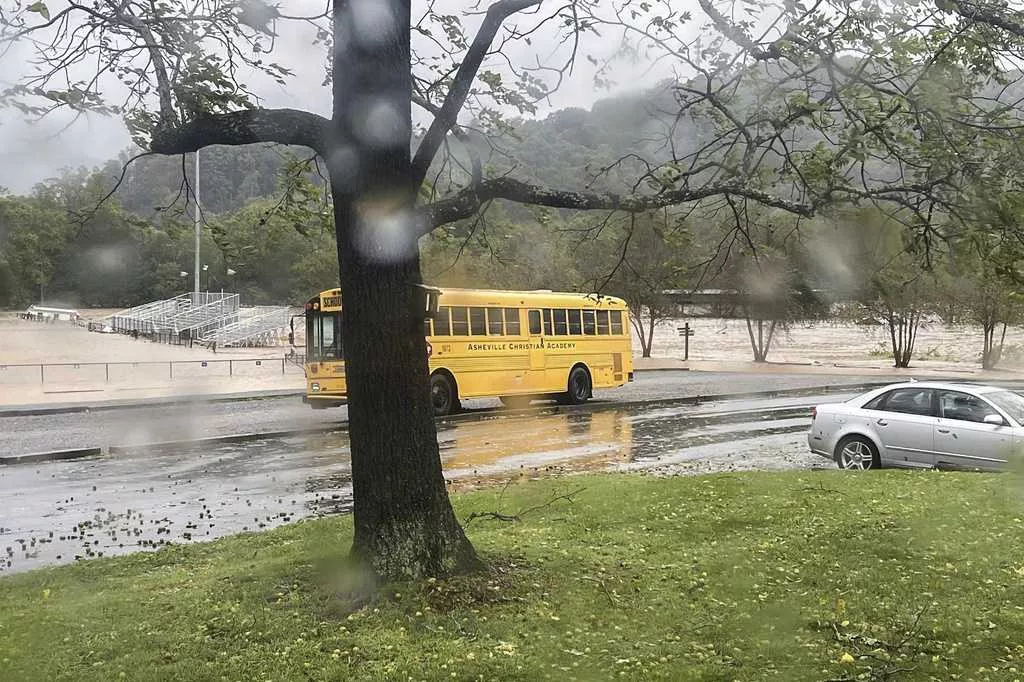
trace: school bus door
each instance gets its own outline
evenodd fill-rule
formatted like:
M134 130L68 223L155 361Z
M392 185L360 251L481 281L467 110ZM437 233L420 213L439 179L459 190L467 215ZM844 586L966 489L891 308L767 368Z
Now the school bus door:
M543 378L545 370L545 362L544 339L542 321L542 310L532 309L528 311L528 326L530 349L529 353L530 357L530 376L536 378Z

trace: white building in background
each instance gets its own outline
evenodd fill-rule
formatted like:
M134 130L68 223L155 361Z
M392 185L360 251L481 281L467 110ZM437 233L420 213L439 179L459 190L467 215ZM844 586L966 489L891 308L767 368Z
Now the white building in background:
M22 314L22 318L42 321L62 321L76 323L80 317L78 310L32 305Z

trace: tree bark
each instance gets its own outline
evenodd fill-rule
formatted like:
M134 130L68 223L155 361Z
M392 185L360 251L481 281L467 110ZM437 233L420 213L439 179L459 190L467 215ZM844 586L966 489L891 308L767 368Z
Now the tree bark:
M895 368L908 368L912 359L912 355L921 318L921 312L901 313L889 312L886 316L886 323L889 331Z
M645 325L642 316L642 306L637 305L630 314L630 321L636 333L641 345L642 357L650 357L650 348L647 342L647 337Z
M764 334L764 320L757 319L757 335L755 339L753 320L749 315L745 313L745 320L755 362L765 362L768 350L765 343ZM770 345L771 334L774 329L774 320L769 331L768 344Z
M994 321L986 319L983 323L983 342L982 365L982 369L990 369L995 365L992 361L995 325Z
M1000 323L994 317L990 317L983 322L983 334L984 338L982 360L982 368L988 370L996 367L1001 357L1005 342L1005 336L1007 328L1007 323L1003 321L1000 340L997 345L995 341L995 332Z
M646 344L644 344L643 351L643 357L650 357L652 352L654 331L657 321L654 309L649 307L649 324Z
M348 2L335 2L334 109L334 145L327 156L331 179L341 277L353 486L355 535L351 553L383 581L449 575L481 566L450 505L441 466L429 391L426 345L423 329L424 305L418 251L415 203L416 193L408 144L411 137L410 7L409 0L391 0L384 4L391 14L370 32L358 33L359 19Z

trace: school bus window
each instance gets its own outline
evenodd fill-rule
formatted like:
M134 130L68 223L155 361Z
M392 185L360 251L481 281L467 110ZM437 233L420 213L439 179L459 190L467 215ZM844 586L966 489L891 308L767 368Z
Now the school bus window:
M505 334L512 336L520 336L520 316L519 309L513 308L504 308L505 328Z
M486 335L486 330L485 309L481 307L469 307L470 325L470 335Z
M486 308L487 318L487 334L499 336L503 334L503 308Z
M583 328L583 333L586 335L596 335L596 330L595 311L591 310L582 310Z
M609 322L609 311L605 310L598 310L596 313L596 317L597 333L600 335L607 335L610 333Z
M574 335L582 335L581 312L580 310L573 309L568 311L568 320L569 334Z
M528 322L530 335L539 335L542 333L541 322L541 310L528 310Z
M424 332L425 336L432 336L432 331L431 320L428 318L424 320Z
M553 309L543 309L544 319L544 333L546 336L550 336L554 334L553 323Z
M568 335L567 320L567 314L565 309L553 309L554 317L554 335Z
M434 334L440 336L451 336L450 313L450 308L446 306L438 307L438 311L434 319Z
M623 333L622 312L623 311L617 310L610 311L611 323L611 331L613 335L620 335Z
M469 326L467 309L463 307L455 307L451 309L451 321L452 335L459 336L465 336L469 335Z

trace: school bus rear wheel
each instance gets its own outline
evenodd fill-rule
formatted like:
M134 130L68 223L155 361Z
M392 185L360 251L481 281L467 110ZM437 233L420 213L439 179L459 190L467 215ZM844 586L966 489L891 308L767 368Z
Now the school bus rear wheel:
M585 403L591 396L591 378L587 368L581 365L576 365L570 372L568 377L566 393L562 394L560 402L564 404L571 404L575 405Z
M460 408L457 389L453 380L446 372L438 371L431 376L430 383L430 393L434 416L445 416L457 412Z

